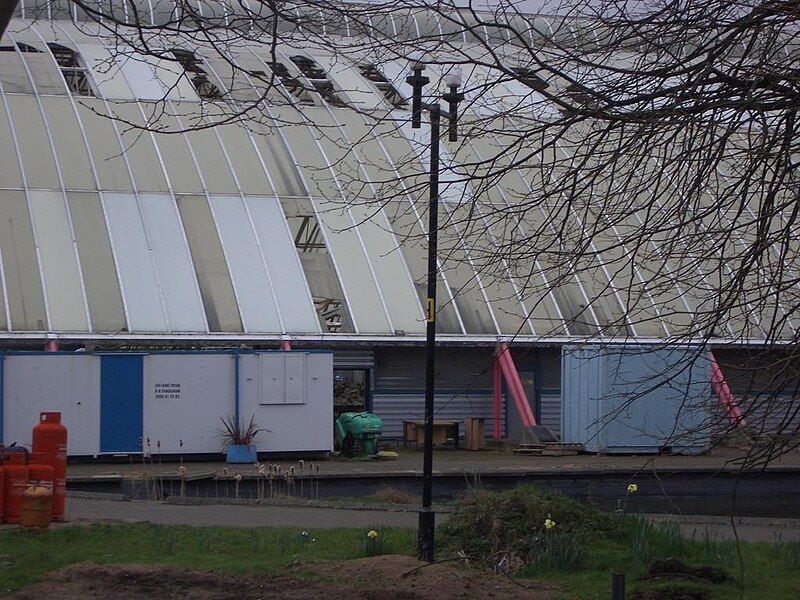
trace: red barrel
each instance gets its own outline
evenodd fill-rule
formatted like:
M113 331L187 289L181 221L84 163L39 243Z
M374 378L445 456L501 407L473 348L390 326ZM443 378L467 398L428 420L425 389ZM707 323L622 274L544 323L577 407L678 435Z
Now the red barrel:
M9 523L18 523L20 514L22 493L28 482L29 469L26 463L26 454L19 452L13 452L6 455L3 468L5 477L4 494L4 522Z
M55 412L42 412L40 416L40 422L33 428L32 441L32 453L40 464L48 464L53 467L53 501L52 506L53 520L60 521L64 520L65 503L67 430L61 423L61 413Z

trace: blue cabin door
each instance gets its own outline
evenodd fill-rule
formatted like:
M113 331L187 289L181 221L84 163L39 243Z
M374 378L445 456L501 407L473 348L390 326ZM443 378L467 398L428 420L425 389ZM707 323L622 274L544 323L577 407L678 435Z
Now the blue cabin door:
M101 417L100 450L104 453L142 452L143 418L143 359L142 355L112 356L101 356Z

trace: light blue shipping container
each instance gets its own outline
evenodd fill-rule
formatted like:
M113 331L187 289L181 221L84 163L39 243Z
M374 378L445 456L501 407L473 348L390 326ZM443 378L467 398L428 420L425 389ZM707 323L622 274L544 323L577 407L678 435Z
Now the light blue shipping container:
M653 453L666 450L682 453L698 453L704 451L709 443L712 420L716 414L710 382L710 366L706 353L691 347L661 347L584 345L562 347L562 442L580 443L590 452L625 453Z

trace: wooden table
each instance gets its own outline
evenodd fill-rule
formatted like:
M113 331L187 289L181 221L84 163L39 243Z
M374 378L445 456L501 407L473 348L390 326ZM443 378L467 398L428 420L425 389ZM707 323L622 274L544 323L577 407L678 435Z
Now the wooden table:
M433 422L433 441L434 445L445 445L450 437L453 439L455 448L459 448L459 435L460 421L452 420L435 420ZM418 444L424 444L424 421L418 420L403 421L403 443L406 447L410 441Z

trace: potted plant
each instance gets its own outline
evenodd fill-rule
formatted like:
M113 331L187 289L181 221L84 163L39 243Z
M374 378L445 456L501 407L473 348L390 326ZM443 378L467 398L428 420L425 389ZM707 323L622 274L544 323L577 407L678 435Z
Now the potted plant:
M240 427L239 421L233 416L229 415L221 418L223 426L220 432L223 439L223 448L226 453L226 462L233 464L245 464L257 462L257 451L254 441L257 434L266 430L259 428L252 415L245 429Z

